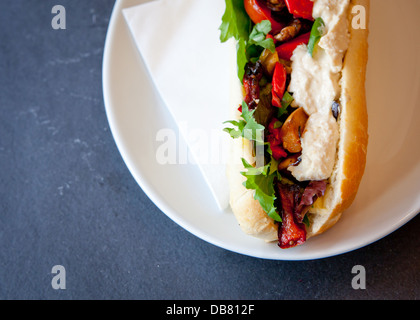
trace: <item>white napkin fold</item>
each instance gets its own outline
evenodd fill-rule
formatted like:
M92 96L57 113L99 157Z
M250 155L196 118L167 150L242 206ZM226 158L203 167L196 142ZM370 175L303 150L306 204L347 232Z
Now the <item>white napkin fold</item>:
M226 143L229 138L223 131L223 122L229 119L230 64L228 46L221 44L219 40L220 33L218 29L225 7L224 0L157 0L124 9L123 13L137 47L158 91L178 126L180 132L188 144L190 154L200 169L220 210L226 210L229 205L229 192L225 169L226 161Z

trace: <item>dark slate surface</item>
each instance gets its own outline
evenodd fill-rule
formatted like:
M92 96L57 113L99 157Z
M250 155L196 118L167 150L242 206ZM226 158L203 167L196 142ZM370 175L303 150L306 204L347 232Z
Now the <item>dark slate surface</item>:
M302 262L267 261L248 257L220 249L197 238L175 224L151 202L135 182L121 158L109 129L104 109L101 80L102 55L107 28L114 2L110 0L63 0L59 2L47 0L0 1L0 239L0 299L416 299L420 298L419 258L420 236L420 218L416 218L389 236L360 250L327 259ZM51 8L58 3L67 9L67 30L56 31L51 28ZM50 271L55 264L66 267L66 290L54 290L51 285L53 275ZM353 265L363 265L366 269L366 290L354 290L351 285Z

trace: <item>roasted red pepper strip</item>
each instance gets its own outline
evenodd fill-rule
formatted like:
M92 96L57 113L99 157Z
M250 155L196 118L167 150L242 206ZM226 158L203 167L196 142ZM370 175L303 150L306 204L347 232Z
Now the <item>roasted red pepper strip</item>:
M272 82L272 105L276 107L281 108L282 107L281 102L282 99L285 91L287 74L285 67L279 62L277 62L275 66Z
M272 13L270 9L260 0L244 0L244 6L247 13L253 22L257 24L264 20L268 20L271 22L272 30L271 32L274 34L281 31L285 25L277 21L272 17Z
M295 221L293 212L294 212L296 204L297 192L300 192L294 189L294 186L288 186L278 183L278 188L280 196L282 207L282 222L280 226L278 231L279 235L279 248L285 249L297 246L303 244L306 240L306 230L304 224L298 223Z
M279 229L280 234L279 239L279 244L280 248L285 249L297 246L302 244L306 242L306 232L304 228L304 225L295 223L293 218L293 214L289 212L284 212L282 216L282 224Z
M278 161L282 158L283 158L287 157L287 153L282 146L281 136L280 135L281 127L276 128L276 123L280 123L278 119L274 118L273 118L268 127L269 133L267 137L267 140L270 144L270 146L272 153L273 158Z
M274 159L278 161L282 158L283 158L287 157L287 153L283 148L281 145L271 145L272 155Z
M294 51L298 45L305 44L307 45L309 41L310 36L310 32L303 34L294 39L283 44L282 44L276 48L276 50L280 59L286 60L290 60L292 56Z
M290 13L294 15L294 17L298 18L302 18L310 20L313 20L312 14L314 3L312 0L285 0L286 4L287 7Z
M273 118L270 123L268 129L270 136L274 137L273 138L273 141L269 141L272 142L275 144L281 144L281 136L280 134L281 130L281 126L278 126L276 127L277 124L280 124L280 122L277 118Z

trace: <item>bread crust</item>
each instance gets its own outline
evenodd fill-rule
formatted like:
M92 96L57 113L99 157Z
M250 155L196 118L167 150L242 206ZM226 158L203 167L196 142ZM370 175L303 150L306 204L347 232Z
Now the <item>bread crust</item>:
M368 34L369 0L352 0L350 4L349 15L351 15L352 8L357 5L363 6L366 10L366 29L352 29L351 24L351 17L349 17L350 44L345 56L342 72L341 91L340 138L338 145L336 166L324 197L318 199L308 213L311 224L307 231L307 238L323 233L330 228L340 219L342 212L350 206L355 198L365 169L368 138L368 119L365 92L365 80L368 55ZM242 164L237 161L242 157L251 157L251 148L248 140L241 139L232 139L232 146L227 167L227 173L230 190L230 204L233 212L241 228L247 234L268 241L278 241L278 224L265 213L257 200L254 200L254 191L246 189L242 184L245 179L239 172L246 171ZM235 96L232 106L239 105L238 96ZM234 93L242 92L239 86L232 89ZM234 118L239 119L240 114L235 110ZM238 81L232 79L233 83L238 83ZM236 71L232 76L236 77Z
M242 138L232 140L232 146L227 167L227 174L230 191L230 205L237 221L243 232L247 234L264 240L268 242L276 241L278 237L278 226L273 219L268 216L262 208L258 201L254 199L254 190L247 190L243 184L246 178L240 174L245 170L244 166L238 162L242 155L250 157L250 151L251 147L249 141Z
M369 0L353 0L350 5L349 16L354 5L362 5L366 10L366 29L355 29L351 27L351 15L349 19L350 44L344 59L341 82L341 97L340 136L338 147L336 169L333 174L328 188L324 197L319 199L315 204L309 215L311 224L307 231L307 238L323 233L334 225L340 219L342 212L349 208L356 196L365 169L368 140L368 116L367 112L365 88L366 69L368 58L368 50Z

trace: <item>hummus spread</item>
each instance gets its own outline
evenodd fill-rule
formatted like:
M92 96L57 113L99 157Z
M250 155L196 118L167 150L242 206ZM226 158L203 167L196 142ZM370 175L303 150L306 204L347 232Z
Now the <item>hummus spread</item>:
M313 18L321 17L325 24L323 35L311 58L306 45L301 45L296 48L292 57L292 68L291 81L288 90L293 93L296 104L303 107L309 118L301 139L302 147L301 161L298 166L288 168L298 181L317 180L325 180L331 176L335 163L339 133L338 124L331 111L332 104L340 98L340 82L343 58L350 41L348 29L348 10L350 0L314 0Z

